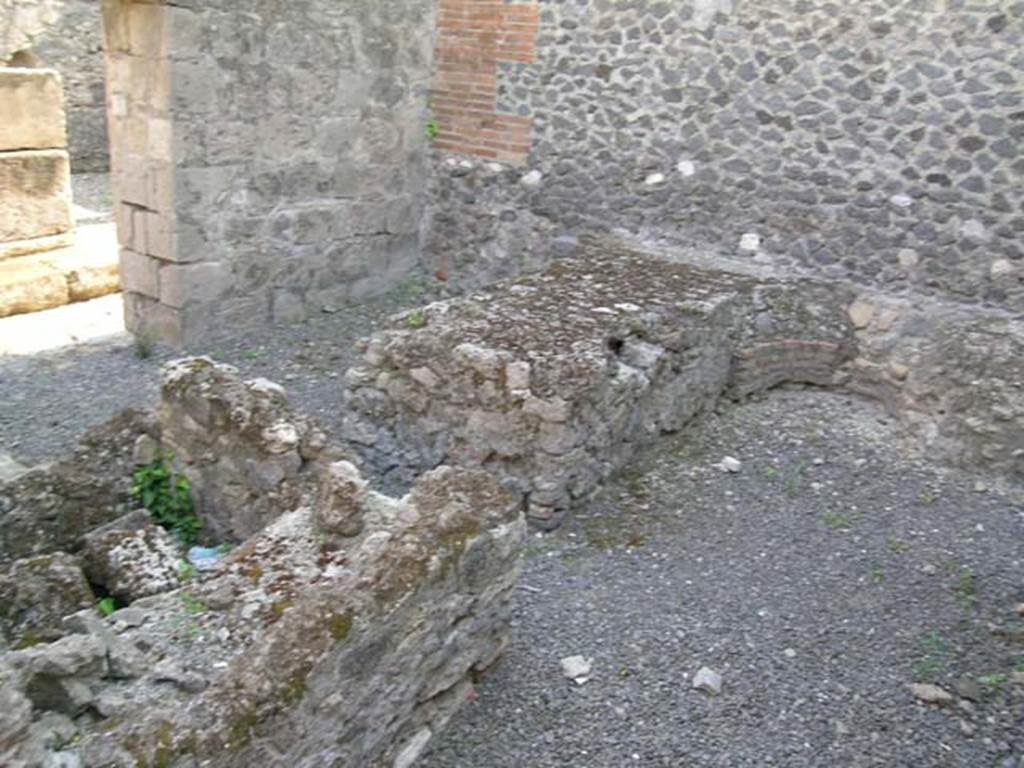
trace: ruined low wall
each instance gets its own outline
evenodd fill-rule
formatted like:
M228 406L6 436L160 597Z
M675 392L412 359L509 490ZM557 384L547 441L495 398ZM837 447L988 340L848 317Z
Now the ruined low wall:
M852 391L882 401L910 427L929 456L969 469L1024 479L1024 321L1010 313L974 311L946 303L868 293L860 295L850 309L856 331L858 354L847 366L839 383Z
M343 436L380 472L406 480L424 469L446 463L488 468L528 498L530 520L544 526L556 525L567 510L659 434L675 431L716 402L729 386L743 395L788 381L830 384L838 367L852 352L852 330L846 318L842 292L810 281L758 281L746 276L676 265L596 241L577 257L560 261L544 273L503 283L484 291L402 315L366 344L363 364L346 372L348 410ZM735 370L734 347L755 342L770 350L770 364Z
M649 440L677 429L724 397L741 399L787 382L849 389L881 400L901 416L933 457L974 468L1024 475L1024 335L1019 323L1000 313L965 312L961 308L882 297L869 300L847 285L804 278L781 279L756 273L676 263L599 240L582 242L578 256L558 261L549 270L398 316L365 344L363 364L347 371L346 439L380 473L401 481L439 463L488 468L527 499L530 521L550 527Z
M473 680L496 660L508 642L510 592L517 578L526 529L519 499L482 471L441 468L420 477L409 495L397 500L370 491L356 468L325 446L303 469L304 484L296 496L269 492L259 513L268 524L203 572L180 567L184 554L164 531L138 513L78 523L78 535L68 535L58 526L38 530L31 553L13 550L0 576L0 761L5 765L73 765L96 768L148 765L343 765L408 767L472 692ZM169 448L178 451L175 461L195 478L197 497L206 501L213 534L229 532L248 496L215 496L227 485L253 483L252 489L266 494L256 455L284 457L293 445L283 425L308 423L289 409L282 389L266 382L241 382L231 368L195 358L169 365L156 424L128 417L104 432L115 447L106 470L147 463ZM0 523L14 511L31 513L50 469L37 469L0 491ZM100 585L124 606L105 619L91 604ZM209 413L208 421L174 432L186 402L190 414ZM73 500L73 489L49 482L50 495ZM221 459L213 473L205 455L213 449ZM111 515L121 499L110 490Z

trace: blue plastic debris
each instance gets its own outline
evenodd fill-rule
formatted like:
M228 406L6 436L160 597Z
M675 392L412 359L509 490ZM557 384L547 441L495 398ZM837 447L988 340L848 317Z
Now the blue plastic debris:
M214 567L219 560L224 554L222 549L218 547L206 547L192 546L187 553L187 559L197 570L202 571L208 570Z

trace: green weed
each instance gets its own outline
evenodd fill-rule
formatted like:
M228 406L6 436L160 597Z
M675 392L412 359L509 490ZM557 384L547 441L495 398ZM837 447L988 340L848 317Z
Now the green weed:
M995 693L1001 690L1010 677L1005 673L992 673L981 677L977 680L991 693Z
M920 642L923 655L914 666L914 674L916 679L928 682L935 682L946 672L949 647L945 639L934 630L923 637Z
M116 604L114 598L109 596L98 600L96 606L100 613L104 616L109 616L115 612L116 608Z
M152 516L156 522L174 535L186 546L193 545L202 526L202 522L195 513L190 492L191 487L187 478L173 472L170 466L172 457L168 454L140 468L134 473L131 493Z
M798 463L787 479L786 488L787 492L791 495L796 495L802 482L803 476L810 465L808 460L802 458Z
M133 347L136 357L143 360L152 357L156 344L156 336L149 328L141 328L133 334Z
M965 607L971 607L977 602L977 585L975 577L972 571L969 567L965 566L961 568L954 591L963 603Z
M830 511L823 514L823 522L830 528L834 530L847 530L851 527L851 523L848 517L841 513Z
M182 581L188 582L198 577L199 572L187 559L180 559L177 566L179 577Z
M890 550L896 553L901 553L906 551L911 547L908 541L893 537L888 539L888 545Z
M419 329L425 327L427 324L427 319L425 313L421 310L417 309L409 313L406 321L409 328L414 329Z
M207 609L207 605L190 592L182 592L180 597L186 611L191 614L199 614L204 613Z

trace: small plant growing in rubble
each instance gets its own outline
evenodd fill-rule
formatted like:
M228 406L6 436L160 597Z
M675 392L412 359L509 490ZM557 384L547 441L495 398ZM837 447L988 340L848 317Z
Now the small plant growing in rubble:
M426 126L426 137L431 140L436 139L440 132L440 126L437 120L429 120Z
M427 324L427 319L425 313L421 310L415 310L409 314L407 318L407 324L410 329L419 329L425 327Z
M116 608L116 604L114 598L109 596L98 600L96 606L100 613L104 616L109 616L115 612Z
M170 466L172 457L168 454L138 469L133 476L132 494L152 516L156 522L174 535L186 546L193 544L203 523L194 512L190 490L190 484L187 478L173 472Z

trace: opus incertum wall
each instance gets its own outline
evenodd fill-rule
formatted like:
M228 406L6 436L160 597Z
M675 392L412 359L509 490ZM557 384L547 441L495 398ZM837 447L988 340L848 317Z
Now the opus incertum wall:
M497 74L490 108L504 120L516 120L517 142L529 122L530 152L504 158L460 135L467 123L449 113L449 102L433 99L441 133L436 147L482 158L472 169L463 159L438 153L431 196L427 262L451 280L474 284L527 267L553 242L556 251L580 231L615 228L680 244L716 248L785 267L804 266L828 275L1021 310L1024 304L1024 3L1015 0L894 0L848 3L812 0L537 0L536 56L518 58L479 56L479 77ZM452 35L480 9L481 20L508 4L451 0L443 3L438 59L450 57ZM477 33L501 39L515 28L499 17ZM519 168L498 168L494 159L518 160ZM439 68L434 88L452 76Z
M129 328L183 344L213 329L300 319L312 308L384 291L418 266L418 228L425 184L426 99L432 56L435 9L432 0L353 1L299 0L284 5L270 0L156 3L104 0L113 177Z

